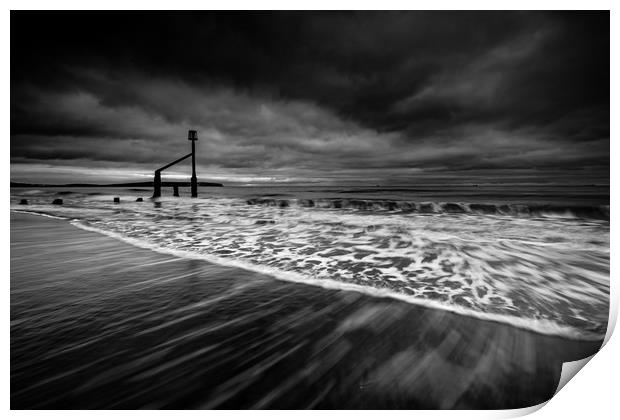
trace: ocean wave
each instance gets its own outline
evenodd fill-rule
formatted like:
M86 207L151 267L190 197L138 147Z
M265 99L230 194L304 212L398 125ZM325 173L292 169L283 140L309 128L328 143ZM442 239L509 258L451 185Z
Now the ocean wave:
M380 298L390 298L430 308L443 310L461 315L468 316L484 320L503 323L547 335L554 335L583 340L596 341L600 340L604 337L604 333L588 332L572 326L563 325L555 321L546 319L531 319L518 316L494 313L487 313L473 310L440 302L397 293L389 289L373 287L325 279L314 278L294 271L288 271L273 267L215 255L165 247L143 240L126 236L115 232L90 226L73 220L71 224L84 230L99 233L137 247L177 257L201 260L220 265L238 268L270 276L279 280L305 284L330 289L352 291Z
M54 215L43 211L39 211L19 210L11 209L11 211L15 213L35 215L48 218L60 220L69 220L71 219L66 217Z
M610 216L610 209L609 205L599 206L578 206L574 205L568 206L544 204L537 205L478 203L450 202L417 202L393 200L336 198L332 199L287 199L267 198L263 196L245 200L248 205L259 205L285 208L290 206L361 210L366 211L391 211L407 213L433 214L448 213L462 213L488 215L504 215L526 217L558 217L609 220Z
M594 340L605 336L609 303L609 222L560 216L526 217L497 214L472 215L472 210L491 211L479 205L469 205L467 212L439 203L421 203L414 212L383 207L367 209L343 207L343 200L297 200L283 200L279 197L249 203L239 198L168 199L154 202L121 199L120 205L97 197L66 200L63 206L51 206L47 199L32 199L30 206L19 206L13 199L12 210L68 219L83 229L90 229L141 247L269 274L280 279L398 299L412 303L505 323L547 334ZM429 205L432 211L421 213L422 205ZM346 200L369 202L375 207L377 200ZM340 208L331 205L340 201Z

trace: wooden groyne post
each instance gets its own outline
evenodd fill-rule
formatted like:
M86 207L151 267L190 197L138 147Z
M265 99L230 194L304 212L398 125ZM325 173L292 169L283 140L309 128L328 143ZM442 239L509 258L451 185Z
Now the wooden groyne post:
M192 142L192 166L191 189L191 196L195 198L197 197L197 181L195 165L195 144L198 139L196 130L188 130L188 140Z
M197 197L197 181L195 165L195 144L198 139L196 130L188 130L188 140L192 142L191 153L188 154L156 170L154 174L153 189L153 198L161 197L161 172L170 167L182 161L191 156L192 160L191 192L191 196L195 198ZM174 195L178 197L178 186L174 186Z

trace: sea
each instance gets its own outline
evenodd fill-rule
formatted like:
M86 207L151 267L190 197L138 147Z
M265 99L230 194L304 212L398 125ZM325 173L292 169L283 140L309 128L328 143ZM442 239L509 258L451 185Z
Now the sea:
M66 220L78 228L99 233L154 252L204 260L218 265L237 267L288 282L302 283L319 288L349 290L510 325L540 333L582 340L600 340L605 336L609 311L610 231L609 185L491 184L394 186L274 185L199 187L199 198L191 198L189 188L180 188L180 197L172 197L172 188L163 188L163 196L152 200L149 188L99 187L75 187L11 188L10 210ZM63 204L51 204L58 198Z

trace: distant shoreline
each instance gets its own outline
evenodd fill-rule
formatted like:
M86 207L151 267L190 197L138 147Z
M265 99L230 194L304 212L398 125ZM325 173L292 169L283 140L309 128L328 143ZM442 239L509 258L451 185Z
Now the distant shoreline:
M11 182L11 188L31 188L36 187L36 188L81 187L153 187L153 181L149 181L147 182L137 182L125 183L103 184L78 183L62 184L49 184L25 183ZM163 181L161 185L166 187L173 186L188 187L190 186L190 182ZM220 183L206 182L198 182L198 186L202 186L223 187L224 185Z

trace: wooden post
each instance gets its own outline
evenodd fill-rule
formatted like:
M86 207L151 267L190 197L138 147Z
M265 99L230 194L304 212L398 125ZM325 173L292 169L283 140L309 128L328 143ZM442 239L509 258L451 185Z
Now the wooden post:
M197 181L195 165L195 144L197 140L197 131L193 130L189 130L188 134L188 138L192 143L192 166L191 189L191 197L196 199L197 195Z
M197 197L197 181L195 165L195 142L197 139L197 130L189 130L188 135L188 140L192 141L192 151L188 154L156 170L154 175L153 188L153 194L152 198L156 198L161 196L161 171L162 171L178 163L191 156L192 160L191 194L192 197ZM178 187L175 187L175 196L178 196Z
M155 173L154 177L153 190L153 198L156 198L161 196L161 174L159 170L156 170Z
M173 188L173 194L175 197L179 197L179 187L178 185L174 185Z

